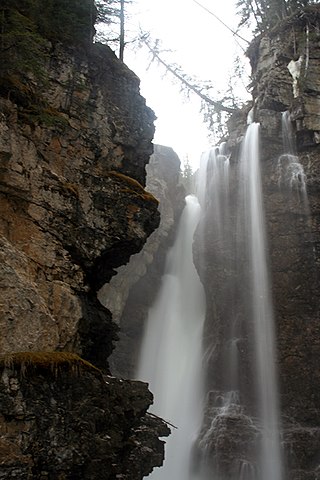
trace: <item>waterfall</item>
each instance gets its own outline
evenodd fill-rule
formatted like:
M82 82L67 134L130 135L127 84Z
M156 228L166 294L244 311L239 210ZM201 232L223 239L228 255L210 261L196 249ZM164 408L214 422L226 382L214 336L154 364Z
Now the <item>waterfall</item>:
M259 162L259 124L251 123L242 142L239 162L230 168L228 157L216 148L202 156L198 195L205 211L205 217L199 230L202 243L200 249L204 256L202 263L210 273L206 280L211 286L206 295L213 298L206 331L204 360L207 370L208 391L206 401L203 424L197 443L202 456L201 479L227 480L282 480L282 458L279 431L279 417L273 312L267 265L267 251L261 178Z
M240 159L231 166L224 145L203 154L197 180L197 193L199 200L192 196L187 197L186 206L181 218L175 243L167 255L166 268L159 294L149 313L143 344L137 378L148 382L156 400L152 411L177 427L168 439L164 467L156 470L149 477L154 480L282 480L282 457L279 433L279 415L273 311L269 282L267 248L259 156L259 124L251 123L241 145ZM197 262L206 290L208 311L204 322L204 293L193 263L192 246L195 229ZM190 469L191 456L194 469ZM200 372L204 365L205 375Z
M292 192L296 192L298 196L302 201L302 203L307 212L309 210L304 169L299 160L296 149L294 134L289 111L284 111L282 115L281 123L282 127L283 154L279 156L277 169L278 169L278 180L280 188L289 188Z
M258 461L261 480L281 480L282 476L281 448L279 434L279 418L278 393L275 366L275 344L273 311L267 267L267 253L263 201L259 160L259 125L254 123L249 126L242 145L240 161L241 177L243 188L243 197L245 224L248 242L250 268L251 272L251 300L255 341L255 354L257 366L258 408L262 429L261 434L261 442Z
M202 333L205 311L204 292L193 263L192 246L194 232L199 220L200 206L195 196L187 196L186 205L181 217L175 242L167 255L165 273L162 279L162 284L155 302L149 312L137 376L139 380L147 381L155 399L152 412L160 416L175 426L167 442L164 467L155 470L150 476L152 480L163 479L187 480L191 475L189 466L192 447L197 435L202 415L202 378L201 371L202 349Z

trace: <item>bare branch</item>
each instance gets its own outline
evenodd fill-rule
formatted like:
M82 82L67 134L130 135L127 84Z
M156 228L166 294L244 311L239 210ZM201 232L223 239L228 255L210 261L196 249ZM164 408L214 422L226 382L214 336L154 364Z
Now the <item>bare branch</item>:
M218 112L223 111L229 113L233 113L238 109L229 107L224 105L220 102L214 100L208 96L203 93L199 87L198 87L189 80L180 72L178 68L171 65L162 59L159 53L156 42L155 46L152 46L148 40L148 36L144 35L141 38L141 40L147 47L152 55L153 59L156 59L160 64L164 66L166 70L181 82L188 90L193 92L199 97L207 104L211 106Z

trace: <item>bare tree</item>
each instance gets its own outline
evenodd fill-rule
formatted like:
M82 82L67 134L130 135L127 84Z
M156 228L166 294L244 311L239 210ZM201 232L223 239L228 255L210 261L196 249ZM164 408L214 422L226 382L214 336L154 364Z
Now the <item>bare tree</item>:
M118 45L119 58L122 62L124 58L124 51L126 43L125 38L126 5L132 2L132 0L95 0L98 13L97 20L97 26L105 25L109 28L107 30L101 28L96 38L109 44L113 44Z

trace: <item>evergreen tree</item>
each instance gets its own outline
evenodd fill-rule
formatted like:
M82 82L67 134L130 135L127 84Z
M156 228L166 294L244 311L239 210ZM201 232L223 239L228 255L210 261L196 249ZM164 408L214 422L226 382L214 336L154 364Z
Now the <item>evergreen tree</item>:
M93 27L96 16L96 11L93 0L47 0L44 2L41 0L1 0L0 11L0 53L6 57L5 62L10 58L5 52L22 49L19 55L28 64L24 66L32 66L32 61L36 61L45 39L54 43L59 42L68 45L81 45L86 46L92 41L93 31Z
M33 81L41 81L45 79L45 67L50 44L61 43L67 46L76 45L86 47L92 43L96 10L93 0L37 0L1 0L0 9L0 85L2 92L14 97L16 102L22 105L27 104L31 101L32 91L35 87Z
M185 188L186 194L194 193L193 182L193 173L189 160L188 156L187 154L183 162L184 166L184 167L181 173L181 182Z
M0 54L1 58L0 69L0 75L2 76L19 72L26 72L31 71L35 73L39 73L41 69L41 48L43 45L43 39L37 30L37 27L31 17L26 14L25 9L20 7L18 0L3 0L0 9Z
M117 44L119 47L119 57L123 62L125 43L125 26L126 14L125 9L126 5L133 2L130 0L96 0L96 4L98 12L97 21L98 26L104 24L110 27L108 32L101 29L97 36L97 40L106 42L109 44Z
M257 32L263 32L276 26L285 19L293 15L298 11L309 4L315 3L309 0L238 0L237 3L238 13L241 18L239 26L247 24L255 23Z

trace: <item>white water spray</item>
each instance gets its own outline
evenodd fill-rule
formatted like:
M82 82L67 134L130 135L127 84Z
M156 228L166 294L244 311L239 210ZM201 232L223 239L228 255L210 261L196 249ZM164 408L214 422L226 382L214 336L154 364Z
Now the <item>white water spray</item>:
M207 394L204 424L197 443L202 454L202 480L282 480L282 459L279 432L279 415L277 381L275 366L275 345L272 302L268 275L263 203L259 156L259 124L251 123L242 143L239 169L229 170L229 159L215 148L202 157L202 171L199 175L199 197L206 211L205 220L205 243L201 250L205 251L209 244L209 259L202 259L203 266L209 261L213 277L210 281L214 303L211 321L217 330L218 344L214 337L214 329L204 358L210 372L212 390ZM253 353L255 361L250 358Z
M151 411L176 426L167 442L164 467L155 470L148 478L155 480L186 480L192 477L189 466L192 446L196 438L201 421L202 411L202 346L202 334L205 311L204 291L193 263L192 246L194 232L200 217L200 206L195 196L187 196L186 206L182 214L175 243L167 255L166 266L161 288L155 303L149 313L137 376L139 380L147 381L156 401Z
M259 480L282 480L282 467L281 450L279 434L279 413L277 379L275 368L275 344L273 312L267 266L266 247L266 240L262 191L259 161L259 124L253 123L248 128L242 147L240 163L241 163L241 178L243 183L244 205L249 250L252 275L251 281L252 295L252 309L255 340L255 349L257 365L258 407L262 429L261 434L260 458L258 462L260 473Z
M284 153L279 156L277 170L278 168L279 186L282 187L286 187L298 194L304 205L308 210L308 203L306 187L306 177L304 171L303 165L301 164L297 155L293 130L289 111L282 112L281 126L282 124L282 136Z
M232 174L236 182L231 182L229 160L222 149L216 148L203 155L198 180L198 196L205 215L201 226L198 230L198 238L205 252L209 241L210 265L214 278L212 286L215 299L217 328L223 328L224 335L217 346L213 330L204 355L205 364L211 366L210 375L220 377L213 381L213 390L208 392L202 428L199 434L202 415L202 398L201 351L204 314L204 293L193 264L192 253L193 235L200 216L200 207L195 197L188 197L175 242L167 257L166 270L158 297L150 311L141 356L138 378L149 382L155 397L153 412L178 427L167 441L165 467L155 470L149 477L153 480L221 480L226 478L234 480L283 480L282 458L279 434L279 415L272 302L267 267L266 242L259 156L258 124L252 123L248 128L242 145L239 171L235 168ZM189 467L194 439L198 458L198 473L191 473ZM243 347L256 356L253 364L243 357ZM206 272L206 257L198 260ZM244 390L256 386L256 394Z

